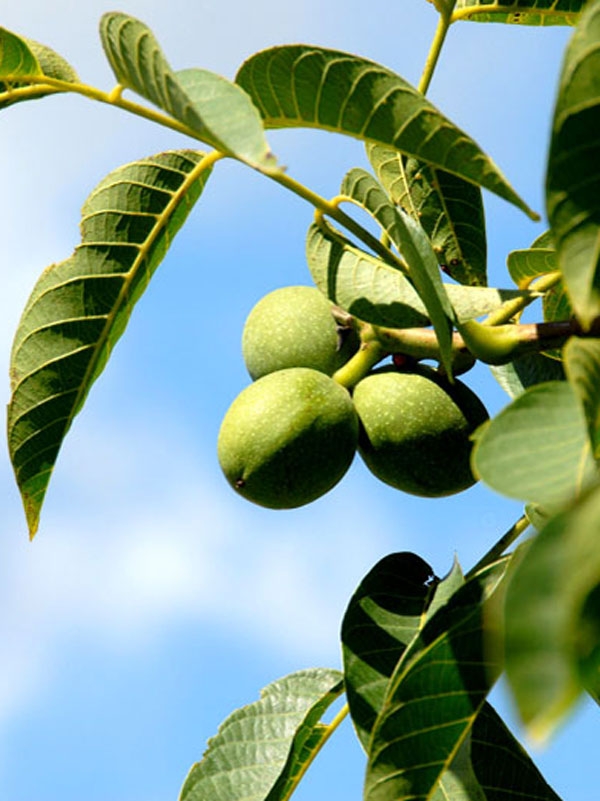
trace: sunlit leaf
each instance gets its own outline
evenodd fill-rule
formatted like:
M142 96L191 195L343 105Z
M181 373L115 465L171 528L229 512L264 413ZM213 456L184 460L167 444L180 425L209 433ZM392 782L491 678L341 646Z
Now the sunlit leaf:
M567 502L577 496L597 476L582 408L569 383L553 381L531 387L491 420L476 441L472 456L472 466L476 475L497 492L518 499L550 506Z
M565 378L563 365L561 361L549 358L540 353L531 353L520 357L504 365L490 365L490 370L500 385L507 393L513 399L521 395L527 388L544 382L561 380Z
M552 518L531 543L522 560L517 564L507 590L505 619L506 635L506 671L520 714L531 735L537 738L544 738L553 731L588 682L598 687L598 655L600 647L600 607L585 608L586 600L600 586L600 550L597 545L600 528L600 492L596 489L580 499L568 510Z
M600 339L584 339L572 337L566 345L564 351L565 367L568 378L583 406L593 451L595 458L600 457Z
M355 168L348 172L342 183L341 194L348 196L372 214L386 232L408 265L409 275L423 302L436 334L440 349L441 362L445 368L447 375L452 375L452 331L455 315L441 279L434 250L422 227L407 214L396 208L389 200L385 192L373 176L364 170Z
M560 265L567 291L576 314L586 326L600 313L600 168L600 142L596 133L600 123L600 1L591 0L582 15L577 29L568 46L562 71L554 117L547 177L547 209Z
M271 170L277 166L264 136L264 130L258 112L248 96L239 86L216 74L202 69L194 69L173 72L152 32L144 23L124 13L110 12L102 16L100 27L102 43L107 57L119 83L144 97L190 128L198 137L222 151L238 158L257 168Z
M304 45L286 45L268 49L251 56L240 68L236 80L250 95L259 109L268 128L300 127L314 127L345 134L370 142L387 145L488 189L516 205L536 220L537 216L513 190L494 163L484 154L475 142L446 118L419 92L402 78L383 66L351 54Z
M426 623L405 651L389 681L385 699L373 727L368 749L369 756L364 797L366 801L395 801L412 798L432 798L445 772L451 768L460 746L468 735L489 691L500 673L500 664L489 648L489 638L493 636L492 623L484 618L484 607L501 583L506 565L504 561L486 569L460 587L451 597ZM458 799L457 790L466 783L480 789L479 798L485 798L465 753L461 753L469 771L459 764L451 786L453 797Z
M78 81L77 74L64 58L48 47L0 28L0 109L24 100L34 99L66 90L46 85L39 86L35 83L23 79L36 77L42 80L44 76L54 79L72 83Z
M482 22L499 22L513 24L538 26L575 25L586 0L457 0L452 20L472 20Z
M320 225L314 224L310 226L307 237L307 260L313 279L317 285L332 301L358 318L376 325L399 328L428 326L429 320L425 307L414 288L403 274L396 268L354 246L324 221ZM459 321L476 318L495 310L507 300L524 295L532 295L528 291L506 290L445 284L446 292Z
M525 288L530 284L532 280L541 276L558 270L558 264L556 258L556 252L552 249L532 248L528 249L511 251L507 258L507 265L509 273L516 284L521 288Z
M56 458L64 437L127 323L133 307L201 192L210 172L203 163L203 154L196 151L172 151L131 163L110 173L89 196L82 210L81 243L69 260L51 266L42 273L26 305L14 339L10 368L12 396L8 409L8 436L10 455L23 500L31 537L36 532L42 503Z
M274 682L263 689L259 700L235 711L222 723L216 736L210 740L202 761L193 766L181 790L180 801L275 801L285 798L304 759L314 748L314 739L319 733L319 720L330 705L343 691L342 674L329 668L298 671Z
M379 145L367 144L367 155L378 177L393 202L398 205L420 223L431 241L438 261L443 271L460 283L473 286L483 286L487 285L486 272L486 257L487 251L483 203L479 187L452 174L429 166L414 159L408 159L395 150Z

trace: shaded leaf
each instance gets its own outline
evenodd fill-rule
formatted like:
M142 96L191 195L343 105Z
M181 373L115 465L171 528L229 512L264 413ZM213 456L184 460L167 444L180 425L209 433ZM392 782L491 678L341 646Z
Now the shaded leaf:
M49 94L54 94L66 90L47 86L37 86L36 83L22 80L26 77L45 77L68 82L78 82L78 77L75 71L64 58L48 47L0 28L0 109L21 101L40 98Z
M421 226L405 213L397 209L389 200L384 190L368 172L359 168L354 168L348 172L342 183L341 193L350 197L369 212L380 224L407 263L410 277L426 309L428 317L431 321L439 344L441 361L448 376L452 376L452 332L455 315L441 280L436 257L430 242Z
M428 326L429 320L425 307L413 286L399 270L354 246L326 222L319 224L310 225L307 236L307 262L315 283L332 301L358 318L376 325L399 328ZM479 317L496 309L509 299L532 294L527 291L505 290L483 287L471 287L449 284L444 284L446 291L458 320L462 321Z
M500 664L490 650L488 639L495 634L490 620L484 621L484 606L501 584L507 561L503 560L464 583L425 625L404 653L389 682L385 700L372 730L365 787L365 801L398 801L411 798L432 798L444 774L458 755L459 763L450 789L454 792L464 784L480 789L465 754L458 750L467 737L491 687L500 673ZM465 775L464 760L469 770Z
M565 376L561 361L547 357L540 353L531 353L518 358L504 365L490 365L490 370L500 385L507 393L513 399L521 395L527 388L544 382L564 380Z
M222 723L216 736L210 740L202 761L193 766L181 790L180 801L239 801L252 799L274 801L285 798L287 782L292 780L307 752L314 748L314 738L320 732L318 720L343 690L342 675L338 671L326 669L311 669L297 672L274 682L263 689L259 700L235 711Z
M582 409L570 384L564 381L539 384L528 389L495 417L489 423L476 440L472 455L472 466L475 474L494 490L507 496L548 506L564 503L577 496L597 476Z
M406 159L398 151L379 145L367 144L367 155L378 177L393 202L398 205L420 223L430 239L439 264L446 273L460 283L473 286L483 286L487 284L486 271L487 249L483 203L479 187L445 171L433 168L415 159Z
M554 517L531 542L522 560L517 564L507 589L505 620L506 672L521 716L531 735L540 740L551 733L589 681L598 689L598 655L600 647L600 608L596 602L586 610L586 599L600 587L600 551L597 540L600 529L600 492L597 488L578 500L570 509ZM587 619L581 619L584 609Z
M119 83L144 97L193 130L199 138L223 152L230 154L256 168L271 170L277 166L265 139L261 119L251 100L239 86L216 74L202 69L195 69L173 72L150 29L142 22L128 15L117 12L109 12L101 17L100 32L103 48Z
M31 537L37 529L40 510L54 464L63 439L94 381L102 370L111 351L124 329L133 308L201 192L210 172L202 161L203 154L196 151L172 151L131 163L110 173L89 196L82 210L81 243L69 259L46 269L37 282L23 312L14 340L10 366L12 396L8 409L8 434L10 455L23 500Z
M570 382L582 404L586 419L593 452L596 459L600 456L600 339L584 339L572 337L567 343L564 349L565 368Z
M343 619L341 633L346 691L351 715L359 739L366 751L368 747L372 729L385 697L389 679L404 651L421 627L439 581L428 564L414 553L403 552L388 555L378 562L364 578L351 599Z
M600 2L593 0L586 5L577 29L568 46L563 64L553 124L546 185L547 211L566 288L576 314L586 326L600 313L600 252L598 246L600 234L600 144L596 132L600 124Z
M286 45L268 49L251 56L240 69L235 79L249 94L259 109L267 128L302 127L315 127L352 136L370 142L387 145L486 188L513 203L535 219L538 218L513 190L496 166L467 135L448 120L419 92L402 78L383 66L347 53L304 45Z
M457 0L452 20L472 20L482 22L498 22L523 25L538 26L575 25L586 0Z

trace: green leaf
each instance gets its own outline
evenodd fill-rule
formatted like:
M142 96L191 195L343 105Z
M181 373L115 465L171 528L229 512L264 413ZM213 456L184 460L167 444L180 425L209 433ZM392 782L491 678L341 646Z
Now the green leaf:
M586 6L577 29L568 46L563 65L554 117L546 185L547 210L567 291L576 314L586 327L600 311L600 191L600 142L595 134L600 124L600 2L594 0Z
M378 177L393 202L398 205L420 223L431 241L438 261L444 271L459 283L474 286L483 286L487 285L486 270L486 254L487 250L483 204L479 187L445 171L435 169L415 159L406 159L398 151L379 145L367 144L367 155Z
M600 612L586 607L586 599L600 587L600 551L597 540L600 529L600 492L597 488L578 500L570 509L554 517L531 542L522 560L517 564L507 590L505 618L506 672L522 719L533 738L542 739L548 736L571 707L589 680L598 687L597 658L600 647Z
M119 83L146 98L192 130L199 138L223 152L233 156L260 170L271 171L276 168L276 162L265 139L262 123L257 110L245 92L228 80L207 70L195 69L173 72L150 29L142 22L124 13L110 12L102 16L100 27L101 40L107 57Z
M475 474L493 489L507 496L547 506L565 503L577 496L597 475L583 413L577 397L569 383L563 381L539 384L528 389L493 419L489 423L477 439L472 453L472 466Z
M75 71L64 58L48 47L0 28L0 109L21 101L40 98L47 95L61 92L66 90L45 85L39 86L34 82L25 81L23 78L46 77L71 83L79 82Z
M507 258L507 265L509 273L515 284L521 288L527 288L532 280L541 276L558 270L558 264L556 258L556 253L554 249L550 248L543 249L539 248L528 248L530 249L517 250L510 252Z
M364 795L365 801L398 801L411 798L431 799L439 787L439 799L444 797L440 781L457 756L464 763L466 754L456 754L467 737L490 689L499 675L501 666L492 653L488 639L496 633L491 619L484 622L484 607L501 583L507 560L503 560L464 583L425 625L406 650L389 681L386 696L372 731ZM468 769L467 785L479 786L466 759ZM450 788L458 799L457 775ZM457 774L465 774L464 766L458 765ZM482 792L465 797L485 798Z
M389 200L384 190L368 172L359 168L354 168L348 172L342 183L341 193L348 196L365 209L375 218L386 232L408 265L410 278L426 308L427 314L432 323L440 348L441 361L448 376L452 376L452 333L455 314L441 280L436 257L430 242L421 226L405 213L397 209Z
M593 454L597 460L600 456L600 339L584 339L572 337L567 343L564 349L565 369L570 382L582 404L588 428Z
M352 136L370 142L389 146L486 188L519 207L534 219L538 218L515 192L492 161L484 154L476 143L446 118L419 92L402 78L383 66L351 54L305 45L287 45L268 49L251 56L240 69L235 79L249 94L259 109L268 128L300 127L315 127Z
M82 242L68 260L51 266L42 273L26 305L14 339L10 368L12 396L8 409L8 435L10 455L22 497L31 536L35 534L44 495L63 439L94 381L101 372L112 349L125 328L133 307L203 189L211 169L200 152L187 150L163 153L119 168L108 175L86 200L82 212L81 232Z
M307 237L307 262L315 283L332 301L358 318L376 325L398 328L421 327L429 324L429 319L424 305L413 286L399 270L354 246L326 222L310 225ZM476 318L495 310L507 300L525 295L532 295L527 291L504 290L484 287L474 287L446 284L445 289L459 321Z
M523 25L538 26L576 25L583 6L586 0L457 0L452 20L472 20L480 22L498 22Z
M564 380L565 376L561 361L547 357L540 353L531 353L518 358L505 365L490 365L490 370L500 385L507 393L513 399L523 394L527 388L544 382Z
M351 715L359 740L367 751L373 726L385 698L388 682L400 658L423 624L425 614L431 603L435 590L439 583L430 566L416 554L404 552L388 555L378 562L362 581L350 601L343 619L341 633L346 690Z
M193 766L181 790L180 801L267 801L285 799L307 755L314 752L315 742L322 730L318 721L343 689L342 674L335 670L323 669L311 669L297 672L274 682L263 689L259 700L235 711L222 723L216 736L210 740L202 761Z

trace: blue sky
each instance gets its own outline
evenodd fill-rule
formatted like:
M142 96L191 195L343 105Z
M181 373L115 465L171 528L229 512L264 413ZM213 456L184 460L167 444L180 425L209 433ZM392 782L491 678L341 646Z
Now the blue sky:
M314 665L339 666L338 624L354 587L380 557L395 550L417 550L441 574L449 570L455 551L467 569L520 514L519 506L478 486L460 496L432 502L403 495L376 481L357 460L335 491L308 507L286 513L261 509L235 497L220 474L215 455L218 426L230 402L249 381L241 359L240 338L245 315L261 296L278 286L311 282L304 260L304 236L313 212L305 203L236 163L221 163L134 313L131 323L68 436L50 486L38 536L30 545L7 456L0 455L2 557L0 572L0 798L15 801L157 801L176 796L187 771L221 720L235 707L255 699L261 687L287 672ZM77 241L79 212L83 199L108 171L137 157L191 144L172 132L80 98L64 96L10 108L2 116L0 160L3 231L0 368L6 376L11 337L32 284L46 264L66 258ZM360 53L417 82L435 24L433 8L423 0L283 4L268 0L252 3L136 2L120 7L150 23L174 67L202 66L232 77L244 57L271 44L303 41ZM482 144L529 203L543 211L543 170L554 90L567 31L461 24L452 30L430 93L437 105ZM114 84L96 33L99 16L108 8L95 0L3 5L1 25L52 46L71 61L85 81L107 89ZM326 196L335 196L346 169L366 163L360 143L319 132L285 131L268 134L273 149L292 175ZM536 760L554 787L570 801L589 801L596 708L584 704ZM298 799L359 799L364 760L347 725L320 757ZM530 243L543 229L506 204L487 195L491 283L508 286L504 254ZM467 376L492 413L508 400L483 368ZM501 687L494 696L517 732L511 708Z

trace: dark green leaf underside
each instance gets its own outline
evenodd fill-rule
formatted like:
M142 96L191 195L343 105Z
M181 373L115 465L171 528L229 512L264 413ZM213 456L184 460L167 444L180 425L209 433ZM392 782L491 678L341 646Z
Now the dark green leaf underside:
M259 700L235 711L222 723L216 736L210 740L202 761L193 766L182 788L179 801L277 801L283 797L304 761L312 752L321 732L318 721L329 706L342 691L342 675L338 671L326 669L311 669L297 672L274 682L263 689Z
M582 405L584 411L593 452L596 459L600 458L600 340L595 338L583 339L572 337L568 342L564 349L565 368L570 382L574 389Z
M126 325L133 308L201 192L210 171L199 167L203 154L196 151L173 151L138 161L115 170L101 182L88 198L82 210L81 243L69 259L46 269L36 284L23 313L14 340L10 366L12 396L8 409L8 435L10 455L23 500L31 536L37 529L40 510L52 470L65 434Z
M431 799L444 773L453 762L459 748L467 736L500 670L500 665L490 652L488 638L494 634L491 621L486 622L484 637L483 604L495 591L503 577L506 563L503 562L479 574L457 590L451 598L426 624L406 650L390 680L385 700L372 732L365 788L365 801L400 801L404 799Z
M429 320L425 307L416 291L404 275L397 269L355 247L323 221L321 225L314 224L310 226L307 237L307 260L313 278L318 287L336 304L362 320L381 326L401 328L428 326ZM495 310L505 301L530 292L444 284L446 292L459 321L476 318Z
M429 166L415 159L408 159L395 150L379 145L367 144L367 155L378 177L393 202L398 205L420 223L430 239L439 264L444 272L460 283L473 286L483 286L487 285L486 270L487 250L483 204L480 188L450 173Z
M503 23L538 26L575 25L586 0L457 0L453 20L472 20L482 22L499 22Z
M423 95L402 78L383 66L347 53L303 45L288 45L269 49L251 56L240 69L235 79L250 95L262 115L266 128L313 127L345 134L370 142L389 146L484 187L513 203L533 217L538 218L518 196L494 164L471 138L445 118Z

